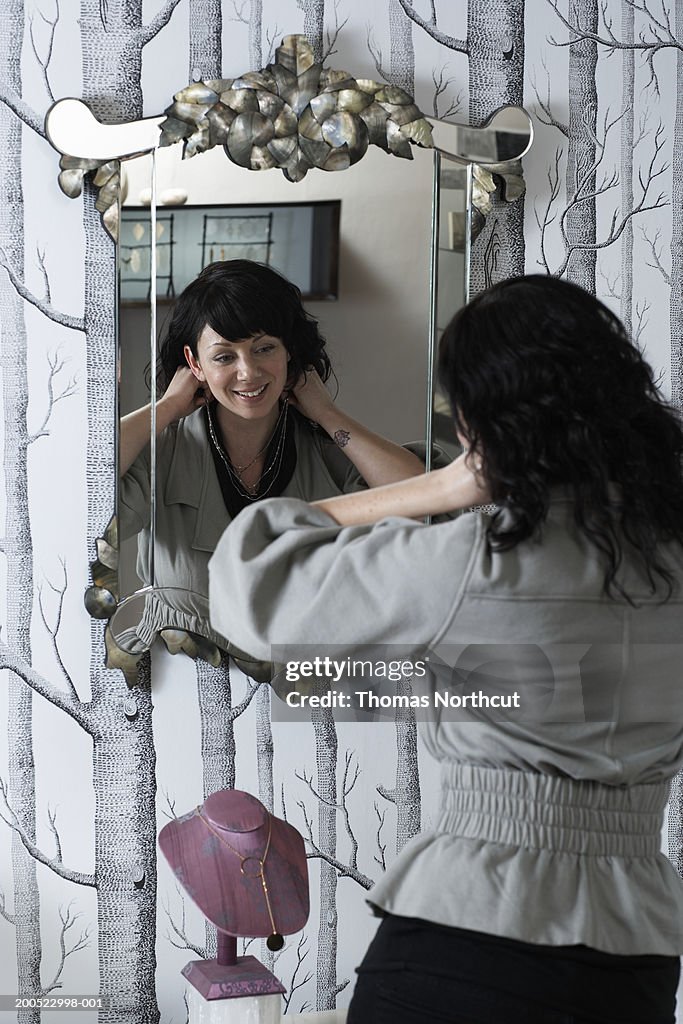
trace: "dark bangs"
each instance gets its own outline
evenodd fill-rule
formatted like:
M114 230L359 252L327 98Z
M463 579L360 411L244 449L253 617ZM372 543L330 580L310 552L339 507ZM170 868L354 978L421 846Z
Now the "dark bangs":
M325 380L330 376L331 368L325 348L325 340L319 333L317 321L303 308L299 289L271 267L248 260L229 260L210 264L184 290L177 300L166 335L160 346L160 366L159 383L162 391L167 387L179 366L185 365L184 346L189 345L196 358L199 337L207 325L228 342L242 341L262 332L281 339L290 356L290 375L294 382L311 367Z
M212 265L201 274L195 283L196 293L191 302L195 344L206 324L228 341L242 341L262 332L286 340L291 336L300 301L298 290L271 268L246 261L229 261L235 265L233 274L225 271L226 264ZM221 270L221 274L211 273L216 266Z

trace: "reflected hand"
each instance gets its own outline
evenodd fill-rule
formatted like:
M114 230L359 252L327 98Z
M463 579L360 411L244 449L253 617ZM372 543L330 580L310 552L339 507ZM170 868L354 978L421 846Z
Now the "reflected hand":
M325 385L317 372L312 368L308 368L288 392L288 398L291 405L307 418L322 425L325 413L334 408L334 402Z
M194 375L188 366L179 366L159 404L163 404L168 410L171 418L169 422L174 422L189 415L197 409L206 404L211 399L211 393L207 384L199 381Z

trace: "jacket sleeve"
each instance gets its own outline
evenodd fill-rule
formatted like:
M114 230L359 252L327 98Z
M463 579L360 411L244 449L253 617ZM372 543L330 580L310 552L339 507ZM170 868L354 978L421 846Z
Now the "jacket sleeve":
M418 651L437 635L456 607L481 530L479 515L464 515L453 521L427 526L404 518L390 518L371 526L341 528L323 511L297 499L268 499L242 511L225 531L210 562L210 617L215 630L228 633L237 645L266 660L271 654L271 646L343 645L347 653L365 645L395 643Z
M138 534L142 529L149 525L151 493L150 486L150 450L148 445L138 456L125 474L119 481L118 503L119 525L119 535L122 540Z

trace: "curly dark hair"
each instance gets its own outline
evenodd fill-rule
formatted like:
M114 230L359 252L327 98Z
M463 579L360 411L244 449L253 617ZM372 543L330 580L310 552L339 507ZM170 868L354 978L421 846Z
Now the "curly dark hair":
M438 375L449 398L458 432L482 459L482 471L499 512L494 515L489 530L490 547L506 551L535 534L547 515L551 487L565 484L573 495L576 524L605 557L605 594L631 601L616 577L627 545L638 554L652 593L664 582L666 599L671 595L673 580L658 554L658 544L671 540L683 545L683 430L679 414L660 397L651 369L617 317L595 297L572 283L551 277L533 275L504 280L478 295L455 315L441 338ZM618 485L610 496L609 484Z
M261 332L281 339L291 358L289 380L296 381L303 372L313 367L324 381L331 375L331 366L317 322L303 307L299 289L271 267L253 261L237 259L215 262L205 267L196 279L187 286L177 299L168 328L159 348L159 389L165 391L179 366L185 366L184 346L189 345L196 358L199 336L207 325L228 341L240 341Z

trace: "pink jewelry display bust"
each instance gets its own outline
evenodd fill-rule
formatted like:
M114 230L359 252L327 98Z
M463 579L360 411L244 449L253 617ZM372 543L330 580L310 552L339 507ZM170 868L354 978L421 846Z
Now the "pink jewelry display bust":
M194 961L186 965L181 974L208 1000L281 993L285 991L278 979L253 956L236 957L237 937L265 937L270 949L281 949L284 935L296 933L303 928L309 913L308 875L304 842L298 831L284 821L275 817L252 795L238 790L223 790L209 796L201 806L167 824L159 834L159 846L180 883L205 916L218 929L218 957L214 960Z

